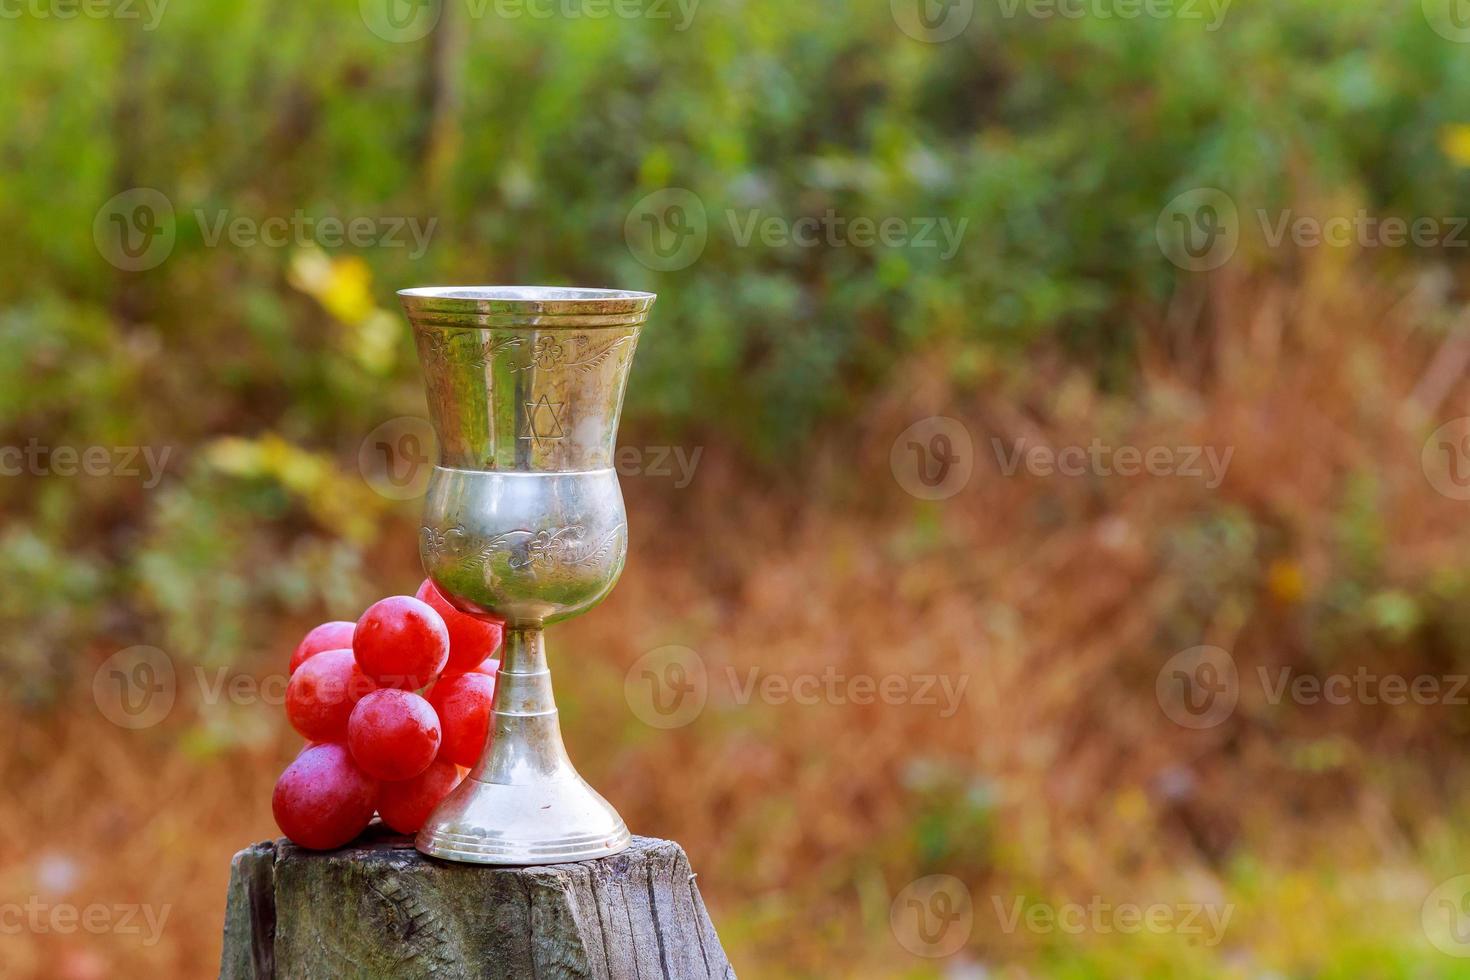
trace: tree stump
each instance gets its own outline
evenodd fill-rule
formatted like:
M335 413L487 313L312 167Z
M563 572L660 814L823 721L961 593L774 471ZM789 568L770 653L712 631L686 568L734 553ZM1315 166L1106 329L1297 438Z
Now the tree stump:
M283 839L254 845L236 854L232 864L220 976L232 980L323 978L653 978L721 980L735 976L709 918L684 851L676 842L634 836L630 849L612 857L576 863L523 867L481 866L446 862L420 855L409 838L377 828L355 844L333 852L308 852Z

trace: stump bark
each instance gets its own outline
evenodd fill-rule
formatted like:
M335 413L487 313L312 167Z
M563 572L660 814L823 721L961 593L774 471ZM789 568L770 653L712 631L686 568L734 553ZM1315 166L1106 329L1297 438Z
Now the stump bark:
M283 839L254 845L235 855L230 881L220 976L232 980L323 978L653 978L719 980L735 976L707 913L685 853L676 842L636 837L626 852L600 860L546 866L508 867L457 864L426 857L414 850L411 838L375 831L357 844L330 853L303 850Z

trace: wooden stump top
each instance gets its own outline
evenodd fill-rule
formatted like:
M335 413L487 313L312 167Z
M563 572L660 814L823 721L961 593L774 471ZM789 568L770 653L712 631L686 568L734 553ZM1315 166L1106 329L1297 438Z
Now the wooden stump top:
M566 864L519 867L458 864L425 857L413 848L412 839L377 828L355 844L329 853L304 850L283 839L254 845L236 854L232 866L220 977L226 978L471 978L693 978L721 980L735 976L706 911L685 853L676 842L635 836L629 850L609 858Z

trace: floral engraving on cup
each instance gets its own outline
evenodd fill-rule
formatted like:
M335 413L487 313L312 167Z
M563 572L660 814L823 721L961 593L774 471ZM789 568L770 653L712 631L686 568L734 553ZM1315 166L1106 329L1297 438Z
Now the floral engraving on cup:
M447 528L441 529L426 525L421 527L421 552L431 564L435 564L443 557L456 554L460 549L460 544L465 534L465 526L457 523Z
M578 334L564 339L554 336L538 336L532 345L529 337L515 336L497 341L480 330L426 327L419 330L418 337L430 357L484 368L505 352L529 347L528 356L508 365L511 372L524 372L538 369L550 370L559 366L575 367L586 373L596 369L617 353L631 359L636 345L636 334L626 334L597 345L588 334Z
M551 368L563 360L565 356L561 342L550 337L543 337L537 340L532 357L532 362L535 366L543 368Z
M587 354L587 350L591 345L589 338L585 335L579 335L573 340L581 356L569 362L570 366L576 366L586 373L599 366L620 349L627 345L626 358L632 358L636 344L636 335L628 334L615 339L609 343Z
M636 344L635 334L626 334L597 346L587 334L578 334L564 340L544 335L538 339L531 355L524 364L511 368L515 371L529 371L537 368L550 369L560 366L577 368L584 372L589 372L600 366L615 354L627 348L626 357L631 358Z
M464 554L465 529L461 523L442 529L426 525L421 528L424 556L432 564L447 557L463 568L484 571L498 554L510 553L504 564L513 571L594 566L602 563L613 551L619 536L626 533L626 523L620 523L599 539L588 541L585 526L580 524L555 528L510 530L489 538L476 550Z
M521 347L526 339L516 336L498 342L491 338L484 338L481 331L471 330L424 330L419 333L431 357L451 360L477 367L484 367L493 361L496 356L506 351ZM478 342L469 345L458 343L466 337Z
M512 558L509 563L512 568L523 568L529 565L536 565L541 567L574 566L587 566L600 564L609 554L618 535L625 530L626 525L620 524L590 548L585 547L585 530L581 524L553 530L539 530L526 542L524 559Z

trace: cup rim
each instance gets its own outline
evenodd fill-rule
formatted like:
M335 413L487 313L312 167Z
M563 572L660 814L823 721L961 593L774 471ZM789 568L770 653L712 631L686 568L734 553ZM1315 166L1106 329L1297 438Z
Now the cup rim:
M591 287L493 285L412 286L397 292L404 311L413 320L428 325L500 326L518 324L552 326L606 326L631 325L642 321L656 298L652 292Z

